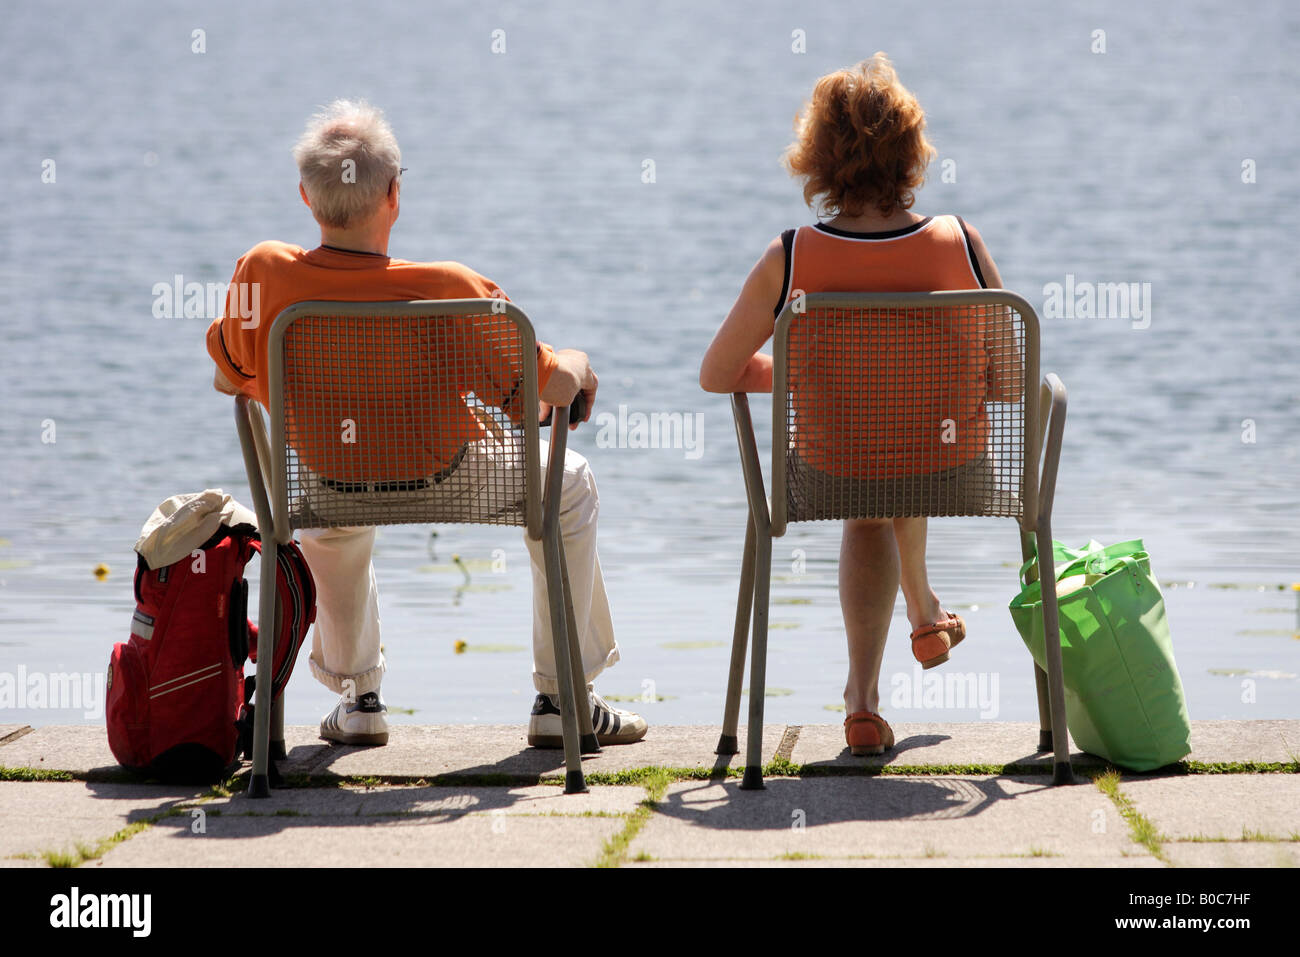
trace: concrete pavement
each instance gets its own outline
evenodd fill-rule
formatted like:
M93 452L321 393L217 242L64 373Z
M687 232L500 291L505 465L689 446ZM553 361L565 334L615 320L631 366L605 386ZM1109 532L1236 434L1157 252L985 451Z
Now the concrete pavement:
M522 726L394 726L388 747L364 749L327 744L310 728L288 728L289 757L281 766L291 785L258 802L222 789L140 783L117 768L99 726L0 727L0 866L236 866L256 861L279 866L391 865L474 866L963 866L1066 867L1291 866L1300 862L1300 721L1195 722L1192 756L1175 772L1092 780L1105 769L1095 757L1076 755L1077 786L1051 788L1047 756L1035 754L1036 730L1031 724L898 724L896 751L874 760L850 757L838 726L771 726L764 734L763 753L769 772L764 791L742 792L736 774L744 759L715 756L716 727L656 727L641 744L608 748L584 761L591 792L567 797L561 788L562 754L527 748Z

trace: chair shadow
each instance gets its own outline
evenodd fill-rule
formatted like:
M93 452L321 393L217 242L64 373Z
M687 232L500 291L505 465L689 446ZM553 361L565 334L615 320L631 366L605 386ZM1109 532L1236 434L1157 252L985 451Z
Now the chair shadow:
M885 756L852 757L846 745L835 758L803 765L812 772L797 778L768 777L763 791L742 791L734 772L743 756L715 756L709 779L676 784L657 804L655 813L696 826L722 831L786 831L795 812L802 812L810 823L943 820L978 816L998 802L1037 792L1039 787L1013 793L1002 786L1006 776L981 779L892 775L881 771L892 764L907 764L906 754L950 740L949 734L921 734L904 738ZM267 800L253 800L236 791L230 804L209 811L257 821L246 829L264 835L303 825L356 827L359 815L374 827L453 821L467 814L514 810L540 797L516 791L536 784L538 776L563 773L563 751L527 747L489 763L452 766L419 782L371 786L329 769L341 759L366 748L328 743L296 744L280 763L290 784L273 790ZM154 819L154 826L174 831L177 838L192 831L192 811L211 786L165 783L132 774L117 766L104 766L89 773L86 786L99 797L121 800L123 784L177 794L174 800L129 812L127 822ZM1051 752L1027 755L1023 763L1051 762ZM1041 788L1051 788L1050 778L1042 776Z
M895 776L819 775L805 778L767 778L763 791L743 791L736 779L704 781L673 789L657 804L655 813L695 826L721 831L789 831L796 820L819 826L847 822L925 821L975 817L1000 801L1013 800L1019 795L1008 792L999 779L971 780L942 780Z
M453 765L440 772L421 776L426 780L434 780L446 784L454 784L463 779L466 785L507 785L524 786L535 783L539 775L562 773L564 766L563 750L527 747L491 763ZM334 773L331 768L336 762L354 753L370 750L366 747L332 744L304 745L293 748L287 758L279 763L286 776L304 775L311 779L319 776L322 783L354 775ZM416 776L400 772L396 777L408 778ZM591 756L584 756L584 767Z
M843 822L923 821L975 817L998 803L1051 787L1050 777L1041 777L1041 786L1012 794L1003 784L1005 776L980 779L891 775L882 771L892 765L908 765L906 754L951 740L947 734L917 734L901 740L886 755L853 757L847 744L834 758L802 764L810 772L798 778L766 777L763 791L743 791L737 778L727 776L729 758L719 757L709 780L672 788L656 806L656 813L700 827L723 831L788 831L793 817L798 812L810 823L821 825ZM1026 756L1023 763L1052 759L1050 752Z
M176 797L127 812L126 823L152 821L152 829L174 840L199 836L238 839L272 835L298 827L390 827L451 822L473 814L527 810L528 804L554 798L556 789L548 788L546 794L526 794L516 790L536 784L534 769L563 769L563 754L528 748L495 763L455 769L446 776L428 776L438 783L358 785L331 774L323 774L314 784L274 787L266 799L249 799L245 791L233 791L230 802L217 805L199 799L211 794L212 785L159 782L110 765L96 770L106 773L85 782L96 798L117 800L134 797ZM327 761L312 763L317 772L342 755L362 748L334 745ZM293 762L296 751L316 751L317 745L294 747L285 763ZM252 763L245 760L241 769L248 772Z

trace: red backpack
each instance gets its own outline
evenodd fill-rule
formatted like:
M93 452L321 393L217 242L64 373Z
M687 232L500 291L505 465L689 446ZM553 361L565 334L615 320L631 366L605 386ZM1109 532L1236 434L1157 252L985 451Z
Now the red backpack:
M243 673L246 660L256 660L257 626L247 618L248 585L242 574L253 554L262 551L259 537L252 525L223 526L200 548L201 553L153 570L139 556L135 578L136 603L129 642L115 644L108 671L106 714L109 746L120 764L167 781L218 781L251 740L254 676ZM315 617L315 587L310 571L296 543L291 542L278 549L277 614L280 624L272 670L274 698L283 692L308 629Z

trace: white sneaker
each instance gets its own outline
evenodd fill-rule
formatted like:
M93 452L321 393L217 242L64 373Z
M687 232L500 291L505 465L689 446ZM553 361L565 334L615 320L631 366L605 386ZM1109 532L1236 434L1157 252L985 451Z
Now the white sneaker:
M634 713L610 707L599 694L588 688L589 703L592 708L592 724L599 744L603 746L633 743L642 739L647 733L648 725L642 717ZM542 748L563 748L562 720L557 696L538 694L531 713L527 740L530 746Z
M362 694L354 702L344 695L331 713L323 718L320 725L320 738L344 744L378 746L386 745L388 741L388 728L386 718L386 707L379 693L375 691Z

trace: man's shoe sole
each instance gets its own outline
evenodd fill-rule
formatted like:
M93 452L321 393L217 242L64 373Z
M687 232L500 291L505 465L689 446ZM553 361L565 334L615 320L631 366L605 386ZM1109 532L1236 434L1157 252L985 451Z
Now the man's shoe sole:
M530 733L527 737L528 744L533 747L552 749L560 749L564 746L562 736L548 735L537 735ZM597 734L597 741L601 746L637 743L645 737L645 731L633 738L622 736Z
M328 734L321 732L319 737L325 740L347 745L362 746L383 746L388 743L389 735L387 731L378 733L364 734L360 733L332 732Z

